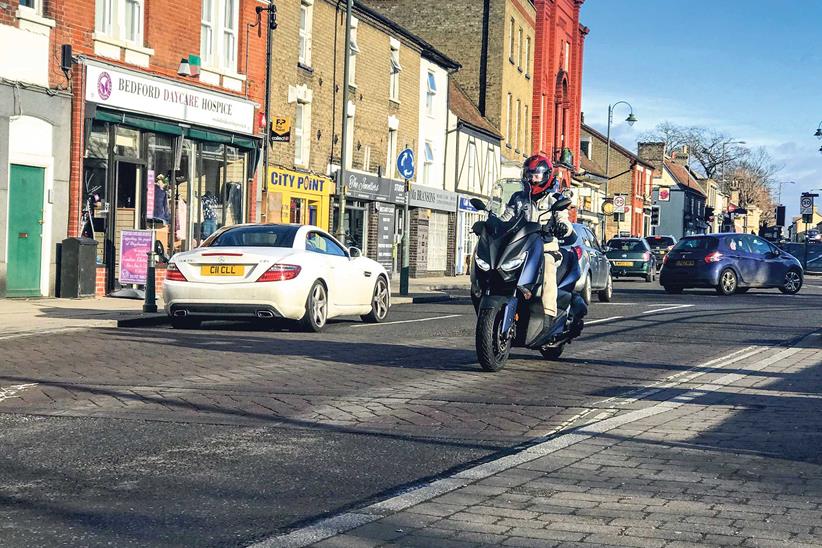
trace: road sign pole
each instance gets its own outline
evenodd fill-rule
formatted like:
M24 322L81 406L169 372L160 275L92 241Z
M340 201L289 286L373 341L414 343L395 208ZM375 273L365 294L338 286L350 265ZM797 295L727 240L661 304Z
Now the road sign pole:
M400 277L400 294L406 297L409 293L410 259L410 221L409 214L410 192L410 184L408 178L405 181L405 188L406 192L405 197L403 227L402 258L402 263Z

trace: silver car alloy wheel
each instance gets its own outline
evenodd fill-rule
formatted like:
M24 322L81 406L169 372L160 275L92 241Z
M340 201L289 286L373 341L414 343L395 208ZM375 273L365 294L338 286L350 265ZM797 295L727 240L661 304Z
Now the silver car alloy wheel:
M314 289L312 295L312 314L315 324L319 327L323 327L327 319L327 300L325 290L321 284L317 284Z
M374 310L376 317L381 320L385 318L388 312L388 298L389 300L387 284L381 277L377 282L375 289L373 300Z
M799 274L792 270L786 274L784 287L787 291L792 293L798 291L801 281Z
M736 288L736 283L735 274L729 270L723 273L721 281L722 286L726 293L732 293Z

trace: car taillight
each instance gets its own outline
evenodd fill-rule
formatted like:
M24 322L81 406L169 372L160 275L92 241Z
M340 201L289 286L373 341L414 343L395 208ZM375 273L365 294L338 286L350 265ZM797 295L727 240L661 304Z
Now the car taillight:
M166 270L166 274L165 281L188 281L186 277L184 276L175 263L168 263Z
M271 282L295 279L301 270L301 267L296 265L279 264L273 266L261 275L257 282Z
M665 255L663 258L663 265L667 264L668 260L669 262L670 257L669 255Z
M576 253L578 260L581 260L582 258L583 251L581 247L579 246L574 246L573 248Z
M649 252L645 252L643 255L643 260L645 261L649 261L651 257L651 253Z
M723 256L720 252L716 251L712 253L711 253L706 256L704 260L707 264L714 263L720 261Z

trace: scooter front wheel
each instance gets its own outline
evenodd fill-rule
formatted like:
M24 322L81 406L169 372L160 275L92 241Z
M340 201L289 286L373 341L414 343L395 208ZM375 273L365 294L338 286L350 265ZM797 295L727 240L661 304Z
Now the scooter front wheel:
M508 334L503 332L503 322L505 314L505 306L480 310L476 328L476 350L479 363L484 370L495 372L503 368L509 356L512 341Z

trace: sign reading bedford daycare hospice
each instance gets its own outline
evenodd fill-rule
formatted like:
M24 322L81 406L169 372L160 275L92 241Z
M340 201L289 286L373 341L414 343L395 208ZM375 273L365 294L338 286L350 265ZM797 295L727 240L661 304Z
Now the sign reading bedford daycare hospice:
M659 188L658 196L658 200L661 201L670 201L670 189L668 188L663 187Z
M284 189L310 194L325 195L329 195L335 193L335 184L330 178L309 173L294 171L275 167L269 169L268 188L269 192L275 192L279 190Z
M409 148L407 148L398 155L397 164L398 172L402 178L407 180L413 178L415 170L414 159L414 152Z
M420 185L415 185L411 188L409 205L413 207L418 207L450 212L454 212L457 209L458 195L455 193L435 188L431 188Z
M122 230L120 240L119 252L120 254L120 274L119 278L121 284L145 284L147 277L147 264L148 254L152 249L152 230Z
M378 177L374 175L347 171L343 171L343 179L346 185L346 194L347 198L370 200L374 201L404 205L406 192L404 182L395 180Z
M156 77L116 68L88 63L86 69L86 100L107 107L118 109L220 129L254 135L254 104L249 101Z

